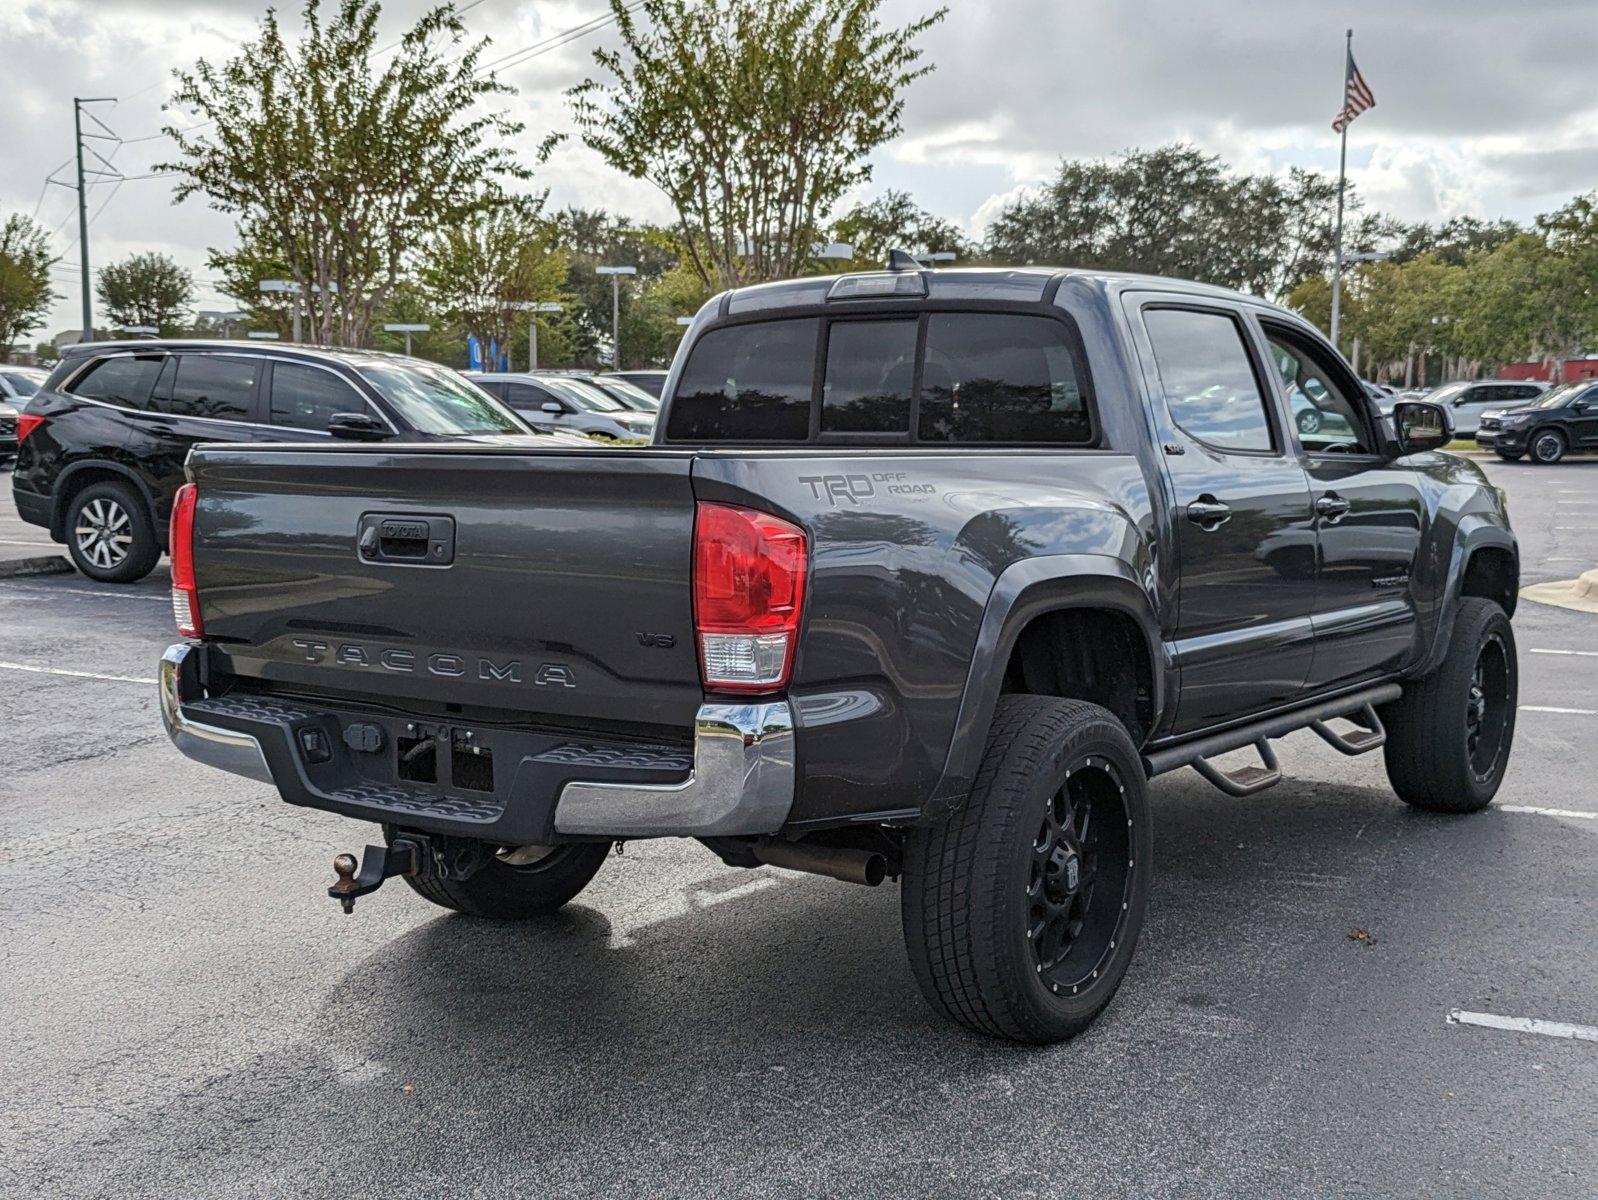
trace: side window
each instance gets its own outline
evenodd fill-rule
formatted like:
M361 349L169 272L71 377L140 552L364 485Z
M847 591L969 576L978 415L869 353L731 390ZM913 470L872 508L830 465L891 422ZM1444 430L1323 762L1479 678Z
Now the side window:
M1147 309L1143 318L1154 353L1155 364L1172 418L1188 435L1224 451L1272 451L1273 440L1265 403L1237 319L1226 314L1178 309ZM1313 407L1313 402L1305 395L1302 402Z
M162 374L161 384L156 388L151 408L175 415L239 421L251 419L257 378L266 363L258 358L190 353L177 356L174 370Z
M1517 400L1531 399L1541 394L1540 389L1533 387L1523 385L1512 389L1509 398Z
M920 440L939 442L1017 442L1037 444L1091 444L1093 437L1092 424L1074 354L1061 324L1047 317L1011 314L938 313L928 317L917 430Z
M275 425L314 431L326 431L332 416L339 413L370 413L367 404L348 382L322 368L278 360L273 364L270 387L270 422Z
M503 384L505 401L515 410L526 412L541 412L543 404L551 402L562 403L546 391L531 385L517 383ZM561 403L562 410L567 412L571 406Z
M908 433L915 376L917 320L837 321L830 326L820 425L821 432Z
M672 399L667 436L673 439L751 441L805 441L808 437L819 322L814 318L769 321L754 325L726 327L709 332L695 344Z
M1272 360L1279 374L1301 445L1310 453L1369 453L1373 451L1356 398L1346 395L1340 374L1326 366L1326 355L1306 339L1275 326L1264 324Z
M142 410L147 406L152 388L166 356L159 355L123 355L103 358L90 364L68 389L73 395Z

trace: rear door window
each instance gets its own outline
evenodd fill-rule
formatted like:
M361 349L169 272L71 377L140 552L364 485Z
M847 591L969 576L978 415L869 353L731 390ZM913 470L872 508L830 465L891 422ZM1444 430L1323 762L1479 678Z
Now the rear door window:
M1263 393L1244 342L1241 324L1230 314L1184 309L1145 309L1144 321L1171 419L1190 436L1223 451L1269 452L1274 445Z
M1008 442L1038 444L1089 444L1093 438L1092 421L1074 357L1061 324L1046 317L1015 314L939 313L928 316L917 433L921 441L944 442Z
M270 387L270 420L273 425L313 431L327 431L331 417L340 413L370 414L370 410L364 400L349 383L330 371L317 367L278 360L273 366Z
M571 406L563 403L546 390L532 385L520 383L511 383L504 386L504 398L511 407L520 412L541 412L543 404L552 403L559 405L563 411L569 411Z
M165 359L165 355L122 355L100 359L92 364L67 389L72 395L136 409L143 409L147 406L154 383Z
M265 363L261 358L190 353L175 356L171 365L163 372L151 400L150 409L178 416L237 421L252 420L257 383Z
M716 441L778 441L801 442L808 440L820 321L812 318L769 321L712 330L697 342L677 387L669 418L668 436L674 439Z

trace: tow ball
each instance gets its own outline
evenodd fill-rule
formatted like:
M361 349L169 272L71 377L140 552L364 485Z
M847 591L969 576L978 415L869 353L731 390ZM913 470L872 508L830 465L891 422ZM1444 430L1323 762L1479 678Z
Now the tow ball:
M422 849L415 841L401 837L388 846L367 845L359 863L354 855L346 853L338 854L332 863L338 880L328 889L328 895L339 902L345 914L352 914L356 899L375 891L390 877L417 874L424 861Z

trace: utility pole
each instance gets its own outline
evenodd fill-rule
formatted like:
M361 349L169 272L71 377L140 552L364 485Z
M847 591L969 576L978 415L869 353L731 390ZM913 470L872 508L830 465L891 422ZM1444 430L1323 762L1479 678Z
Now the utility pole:
M621 347L619 329L619 282L622 275L637 275L637 266L599 266L595 269L598 274L611 276L613 287L613 371L622 370Z
M83 134L81 122L83 104L114 102L114 98L74 98L74 117L78 204L80 261L82 298L82 318L81 341L94 342L87 217Z

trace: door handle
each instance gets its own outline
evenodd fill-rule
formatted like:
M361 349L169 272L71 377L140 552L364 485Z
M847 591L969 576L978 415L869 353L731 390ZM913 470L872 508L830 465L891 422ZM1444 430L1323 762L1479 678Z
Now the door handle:
M1219 502L1211 494L1204 494L1188 504L1185 510L1188 519L1207 531L1217 529L1231 518L1230 506Z
M1351 507L1350 502L1334 493L1329 493L1318 498L1315 503L1314 507L1317 514L1334 522L1349 512Z

